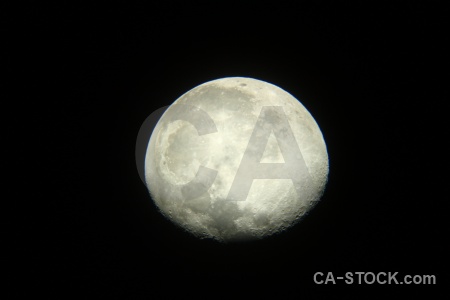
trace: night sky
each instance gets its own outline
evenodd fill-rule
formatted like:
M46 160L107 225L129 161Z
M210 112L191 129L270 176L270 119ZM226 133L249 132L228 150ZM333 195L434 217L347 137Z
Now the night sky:
M363 295L433 295L439 287L448 286L448 213L448 152L445 146L448 139L448 68L448 9L426 2L351 4L347 2L323 1L300 4L292 2L197 1L178 4L172 1L137 2L109 1L102 4L82 6L78 3L30 4L2 14L6 36L6 71L19 83L6 98L14 109L4 109L7 137L15 141L3 144L9 153L5 163L11 170L14 209L5 228L11 240L3 245L12 252L4 260L13 265L10 277L20 283L13 295L43 295L65 299L71 296L161 299L163 295L179 299L202 298L258 299L266 295L302 299L311 293L344 296L357 292ZM157 108L169 105L185 92L204 82L227 76L253 77L277 85L298 98L318 122L326 141L330 163L329 181L323 199L303 221L284 233L256 242L222 244L209 240L199 240L174 225L158 212L137 172L135 161L135 142L141 123ZM437 286L351 285L315 285L312 276L318 271L342 276L347 272L398 272L403 275L434 274L437 278Z

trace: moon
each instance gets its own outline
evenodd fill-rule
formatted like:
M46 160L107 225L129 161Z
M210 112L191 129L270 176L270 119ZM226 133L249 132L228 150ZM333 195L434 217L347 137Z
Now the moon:
M282 232L300 221L322 197L326 186L329 170L328 154L322 133L317 123L305 107L289 93L274 85L260 80L242 77L229 77L206 82L188 91L175 101L164 113L153 130L147 148L145 160L145 180L152 199L162 214L177 225L199 238L208 238L223 242L259 239Z

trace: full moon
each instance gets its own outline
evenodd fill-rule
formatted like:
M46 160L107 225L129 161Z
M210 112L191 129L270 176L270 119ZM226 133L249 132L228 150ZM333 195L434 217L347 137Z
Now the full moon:
M319 126L305 107L289 93L272 84L251 78L229 77L206 82L188 91L179 98L165 111L152 132L145 158L145 180L151 196L161 213L176 224L199 238L211 238L223 242L259 239L281 232L294 225L306 215L322 197L327 182L329 167L326 145Z

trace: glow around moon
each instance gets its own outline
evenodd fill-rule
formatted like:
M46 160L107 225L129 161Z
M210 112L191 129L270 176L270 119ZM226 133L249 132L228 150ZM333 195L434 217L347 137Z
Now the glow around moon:
M220 241L244 240L262 238L282 231L298 222L320 199L324 191L328 175L328 155L322 134L315 120L303 105L290 94L276 86L256 79L233 77L211 81L198 86L184 94L169 107L158 122L151 136L145 159L145 179L152 198L162 214L178 225L200 238L213 238Z

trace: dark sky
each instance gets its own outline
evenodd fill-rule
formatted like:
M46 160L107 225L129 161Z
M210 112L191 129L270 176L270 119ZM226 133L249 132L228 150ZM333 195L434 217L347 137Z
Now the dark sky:
M287 2L199 1L195 3L110 1L82 6L78 3L29 4L10 11L3 10L6 72L16 83L8 97L13 109L5 110L7 138L12 138L6 164L19 184L12 185L15 210L6 224L12 239L6 246L13 254L6 260L13 263L21 288L13 291L17 294L43 294L64 299L69 295L105 297L160 299L160 295L188 298L223 296L254 299L268 294L302 299L307 293L336 295L389 293L430 295L448 282L448 223L444 224L448 211L448 152L445 146L449 130L446 102L449 98L448 78L448 11L439 5L426 2L354 4L331 1L297 4ZM155 109L170 104L186 91L204 82L227 76L246 76L273 83L297 97L313 115L320 126L327 144L330 161L329 183L322 201L303 222L281 235L257 242L226 245L196 239L175 226L158 213L137 173L134 156L136 137L142 122ZM399 272L403 275L436 274L438 286L336 285L314 285L313 274L319 271L343 276L347 272Z

